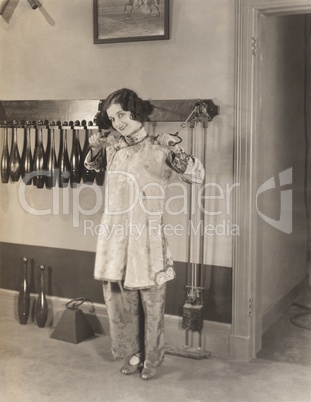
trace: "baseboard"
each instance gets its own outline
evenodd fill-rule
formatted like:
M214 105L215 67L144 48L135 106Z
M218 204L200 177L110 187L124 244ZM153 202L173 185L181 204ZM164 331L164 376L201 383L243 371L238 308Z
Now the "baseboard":
M250 361L251 351L251 345L250 341L251 341L250 337L246 337L230 335L230 359L235 360L244 361L246 362Z
M202 333L202 349L210 352L214 355L225 357L229 357L229 339L231 331L231 325L217 322L208 321L204 321ZM84 303L79 307L84 312L96 335L109 335L109 328L106 308L104 304L97 303L93 303L93 309L91 303ZM182 327L182 318L178 316L165 315L165 338L167 345L182 349L185 345L185 331ZM18 292L4 289L0 289L0 317L6 319L13 319L18 321L17 308ZM47 296L49 308L49 314L46 326L55 327L57 324L64 310L69 299ZM199 344L199 333L189 331L189 349L195 350ZM28 321L29 324L34 323L34 302L37 296L36 294L31 294L31 311Z
M275 303L267 308L262 315L262 334L275 322L279 319L279 318L295 299L307 288L309 284L309 280L308 276L304 277L297 285L292 288Z

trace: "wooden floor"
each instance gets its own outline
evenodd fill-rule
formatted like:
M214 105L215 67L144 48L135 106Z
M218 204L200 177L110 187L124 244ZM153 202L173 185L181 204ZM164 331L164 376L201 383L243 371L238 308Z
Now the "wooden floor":
M110 350L110 340L108 336L97 336L77 344L51 339L52 328L39 328L34 324L20 325L16 320L7 318L5 313L0 310L0 376L1 402L57 402L61 401L72 402L117 402L121 401L138 402L257 402L310 402L311 393L310 368L303 365L257 359L249 363L231 361L213 356L209 359L197 360L173 356L166 356L163 365L158 368L156 376L150 381L142 381L138 373L128 376L122 375L119 370L123 362L113 360Z
M311 288L308 288L297 300L294 304L290 306L284 314L264 333L262 341L262 349L256 357L278 362L283 362L302 365L311 368Z

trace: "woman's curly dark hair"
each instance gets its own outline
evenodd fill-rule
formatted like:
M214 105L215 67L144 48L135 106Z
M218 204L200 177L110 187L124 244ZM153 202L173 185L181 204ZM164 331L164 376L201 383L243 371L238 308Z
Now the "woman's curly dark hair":
M101 102L99 106L99 110L95 118L95 124L100 128L107 129L112 127L112 124L107 114L107 109L113 104L120 104L123 110L131 112L132 119L143 123L148 120L149 115L153 112L153 105L149 101L143 100L133 91L127 88L123 88L114 92L108 96L105 100Z

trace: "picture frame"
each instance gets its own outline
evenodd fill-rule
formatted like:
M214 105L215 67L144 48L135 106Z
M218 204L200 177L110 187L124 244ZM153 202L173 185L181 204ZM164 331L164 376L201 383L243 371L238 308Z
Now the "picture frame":
M94 36L94 44L116 43L127 42L147 41L160 40L165 40L169 39L169 0L93 0Z

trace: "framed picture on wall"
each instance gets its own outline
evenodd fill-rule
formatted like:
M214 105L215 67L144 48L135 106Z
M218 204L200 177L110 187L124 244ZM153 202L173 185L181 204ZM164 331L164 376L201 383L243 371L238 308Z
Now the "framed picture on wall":
M94 14L94 43L98 44L143 41L160 40L169 39L169 0L93 0Z

